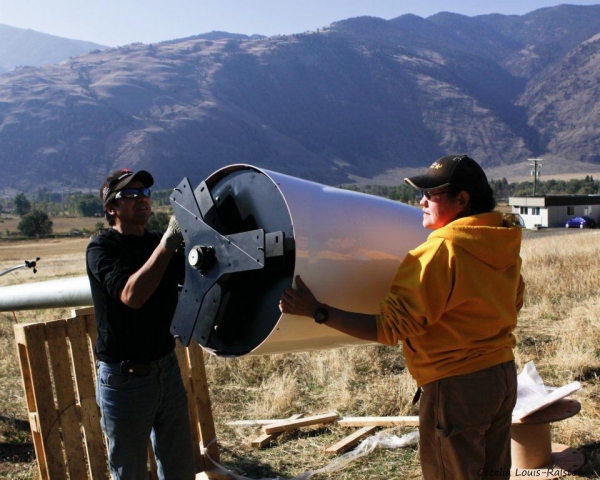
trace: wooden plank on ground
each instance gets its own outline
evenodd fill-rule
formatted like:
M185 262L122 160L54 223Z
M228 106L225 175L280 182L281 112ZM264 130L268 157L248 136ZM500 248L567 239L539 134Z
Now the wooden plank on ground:
M382 427L405 426L419 426L419 416L397 416L395 417L345 417L341 418L337 421L337 425L351 427L376 426Z
M278 432L289 431L302 427L318 424L324 424L333 422L339 418L339 414L335 412L328 413L295 420L286 420L280 423L273 425L267 425L262 428L263 432L269 434Z
M66 320L57 320L46 323L46 331L50 363L55 386L57 403L69 478L78 479L83 479L87 477L87 469L83 446L78 404L76 399L71 365L67 340Z
M325 453L332 454L338 454L343 452L353 447L357 444L364 438L370 435L379 427L373 426L365 426L355 432L351 435L346 437L333 445L325 449Z
M84 317L67 318L67 328L75 376L77 391L81 408L81 421L83 429L87 456L89 464L90 477L96 480L108 479L109 477L106 447L104 441L104 437L101 429L99 408L96 402L95 387L95 363L88 337L88 320Z
M265 433L256 438L250 443L253 448L262 448L270 443L284 432L274 432L276 433L267 434ZM291 416L288 420L294 420L302 418L304 414L297 414Z
M276 424L282 422L286 421L288 419L259 419L255 420L239 420L227 422L226 425L231 426L256 426Z

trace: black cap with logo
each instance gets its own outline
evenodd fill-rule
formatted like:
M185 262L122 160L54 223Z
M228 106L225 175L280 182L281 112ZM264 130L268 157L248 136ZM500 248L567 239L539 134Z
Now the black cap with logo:
M403 179L406 183L420 190L432 190L444 187L449 187L459 190L466 190L472 195L476 195L485 197L494 195L488 181L487 176L477 162L466 155L449 155L436 160L429 168L425 174Z
M150 187L154 184L154 180L152 176L149 172L142 170L134 173L134 172L128 169L120 169L111 172L107 177L100 190L100 198L104 206L105 206L113 199L117 192L125 188L130 183L136 180L142 182L144 187Z

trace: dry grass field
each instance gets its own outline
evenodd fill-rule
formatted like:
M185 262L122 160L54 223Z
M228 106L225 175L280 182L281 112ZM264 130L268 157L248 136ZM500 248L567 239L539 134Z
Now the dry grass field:
M411 405L414 383L406 371L399 349L375 346L308 353L227 359L205 356L222 463L239 474L254 478L292 477L327 464L331 459L322 450L352 432L337 425L303 429L281 435L270 448L255 450L249 443L261 433L256 426L230 427L227 422L244 419L285 418L298 413L311 415L335 410L343 416L415 415L416 411ZM546 384L559 386L577 380L584 386L575 396L581 403L582 409L578 415L552 425L553 441L582 449L587 460L583 468L566 478L575 479L600 478L600 249L600 231L546 231L524 232L522 252L524 276L527 284L526 301L519 319L517 357L519 369L532 359ZM25 404L16 358L12 327L13 322L45 321L69 315L67 311L40 311L32 312L0 313L0 460L0 479L34 479L36 469ZM36 255L41 257L38 274L22 269L0 278L0 286L85 273L83 255L87 239L64 239L34 242L0 243L0 268L4 269ZM418 453L415 446L403 449L378 449L336 473L315 475L319 479L421 479ZM390 432L401 435L414 429L396 428Z

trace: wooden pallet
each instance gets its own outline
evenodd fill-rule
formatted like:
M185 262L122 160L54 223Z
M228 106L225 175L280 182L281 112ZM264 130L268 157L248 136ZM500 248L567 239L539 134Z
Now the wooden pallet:
M107 464L106 445L100 424L100 412L95 400L95 382L96 372L93 348L96 338L96 330L93 309L74 311L72 318L49 321L44 323L18 324L14 326L18 354L33 440L41 479L101 480L110 478ZM202 350L197 343L193 342L186 349L178 343L176 351L187 392L196 469L200 473L210 471L213 465L208 456L218 463L219 458L217 445L214 426ZM149 448L149 478L156 478L156 464ZM207 446L206 453L202 452L202 446Z

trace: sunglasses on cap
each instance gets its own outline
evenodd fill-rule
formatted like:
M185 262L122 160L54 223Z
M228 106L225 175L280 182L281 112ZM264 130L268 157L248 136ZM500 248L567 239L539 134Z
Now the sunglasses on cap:
M132 188L121 190L117 192L114 198L117 199L121 198L134 199L138 198L141 195L148 198L151 196L151 192L150 188L145 187L143 188Z
M434 196L438 195L451 193L452 191L447 189L447 190L436 191L420 190L421 198L424 197L428 200L429 200Z

